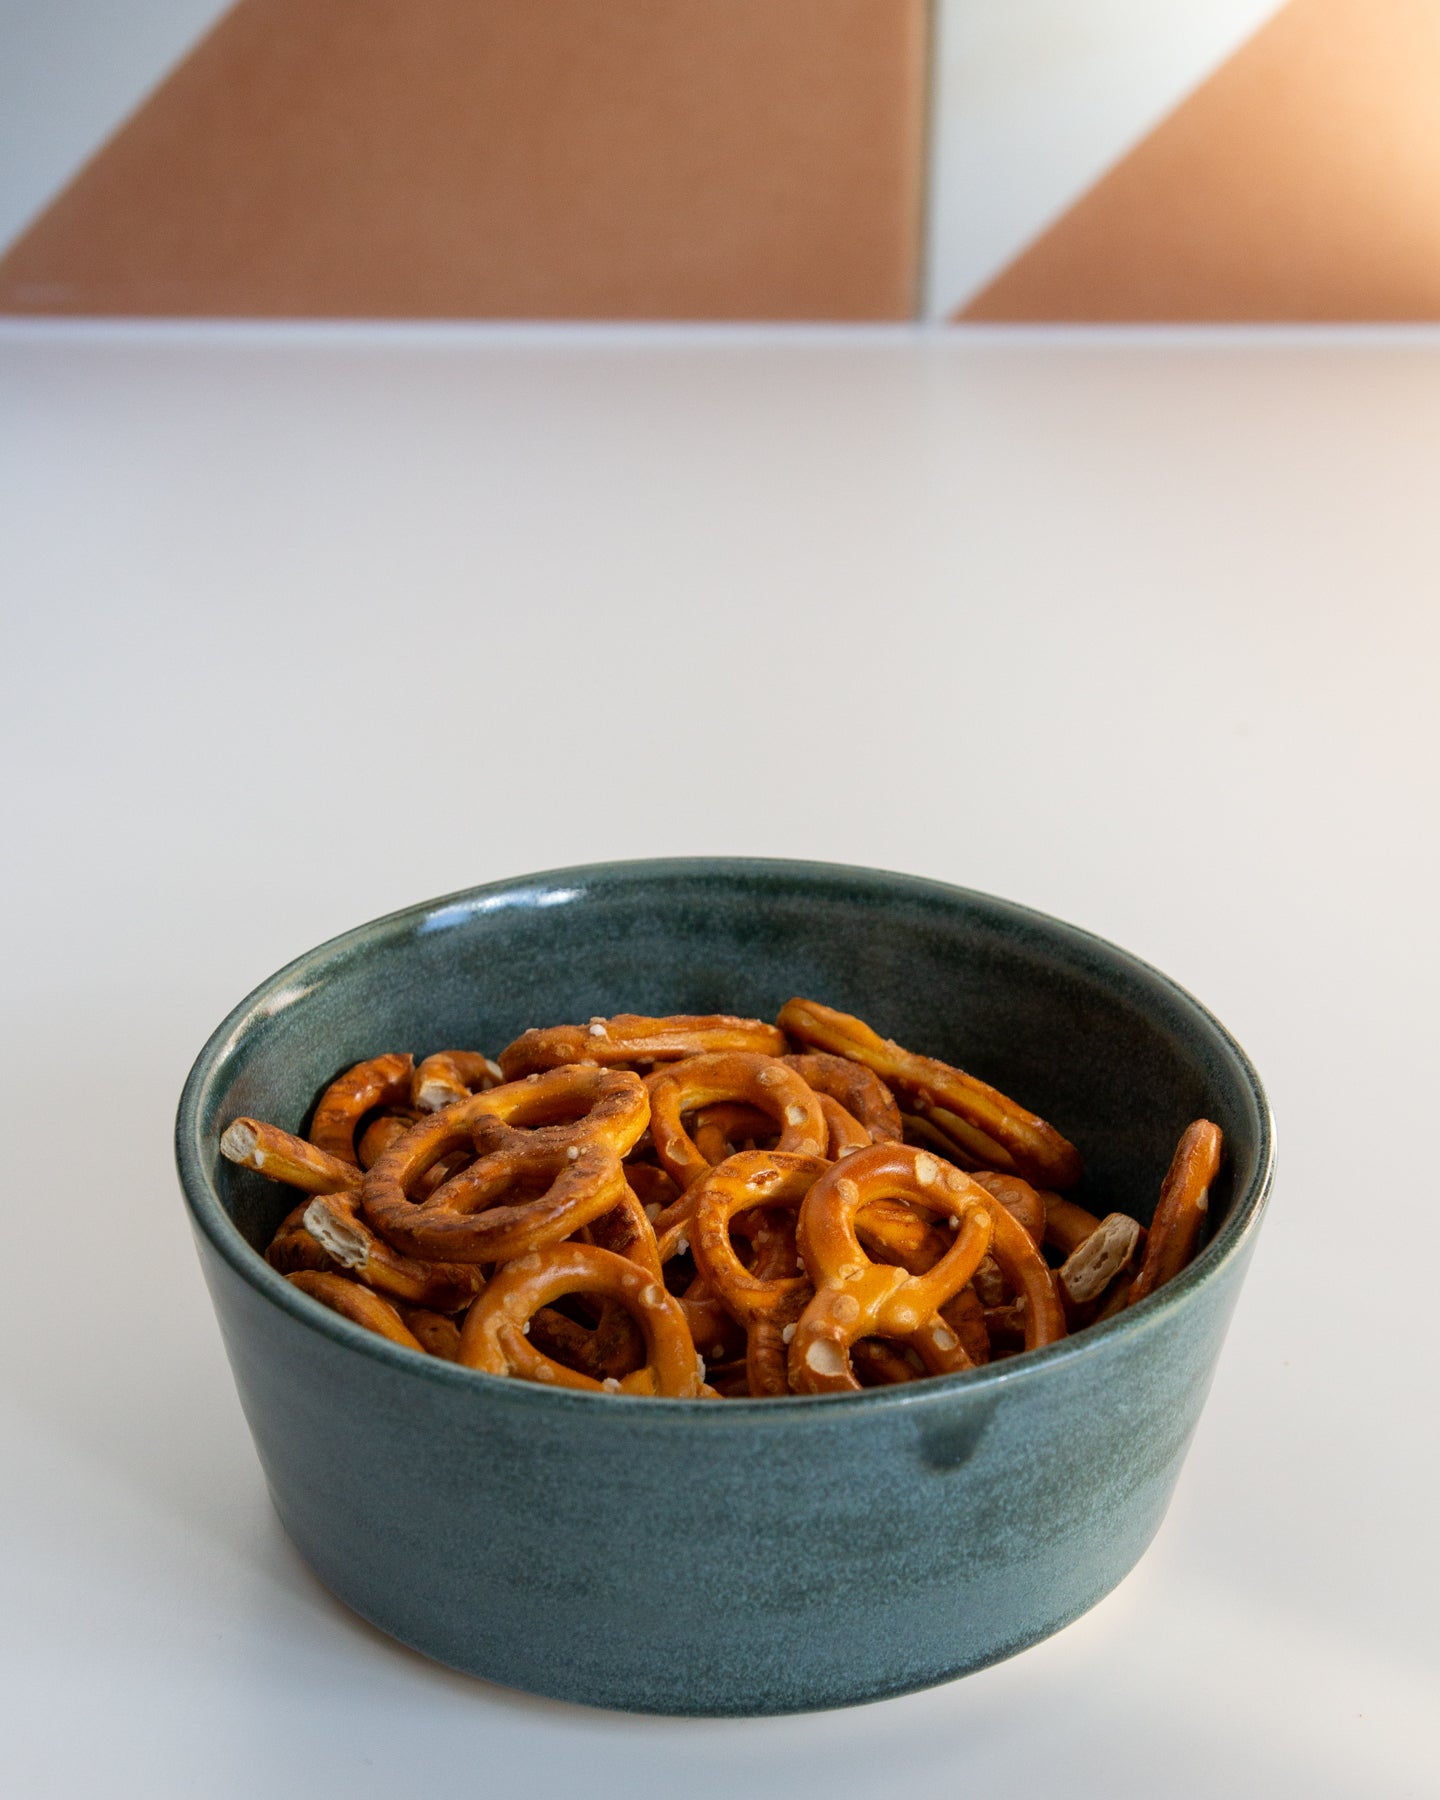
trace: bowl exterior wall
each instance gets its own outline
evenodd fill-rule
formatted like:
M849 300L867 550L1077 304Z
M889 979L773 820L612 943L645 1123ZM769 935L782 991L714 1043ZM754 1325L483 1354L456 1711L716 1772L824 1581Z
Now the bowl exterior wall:
M814 865L692 862L595 867L504 883L379 921L308 955L264 984L214 1035L187 1083L176 1136L182 1183L244 1409L284 1528L323 1583L380 1628L446 1664L513 1687L598 1706L694 1714L752 1714L834 1706L909 1691L1004 1658L1072 1620L1120 1582L1159 1527L1210 1381L1270 1181L1271 1139L1263 1092L1243 1055L1205 1010L1155 971L1085 933L989 897L872 871ZM278 1277L257 1254L294 1197L218 1158L219 1129L242 1111L299 1130L319 1088L346 1064L385 1048L497 1047L528 1025L619 1010L749 1011L766 1017L796 991L860 1012L887 1034L973 1067L1080 1139L1089 1169L1078 1197L1098 1213L1117 1207L1147 1218L1177 1134L1189 1117L1215 1117L1226 1133L1229 1170L1212 1197L1216 1240L1184 1275L1133 1311L1072 1341L969 1375L839 1399L676 1403L538 1389L417 1358L325 1312Z
M1087 1355L983 1385L966 1378L888 1409L850 1402L775 1406L772 1419L727 1419L728 1402L683 1409L585 1395L540 1409L504 1383L434 1382L395 1362L371 1360L275 1308L202 1243L202 1256L247 1418L283 1525L319 1578L356 1612L423 1653L476 1676L562 1699L623 1709L691 1714L756 1714L838 1706L922 1688L998 1660L1053 1632L1100 1600L1131 1569L1160 1525L1209 1384L1245 1259L1163 1326L1098 1341Z

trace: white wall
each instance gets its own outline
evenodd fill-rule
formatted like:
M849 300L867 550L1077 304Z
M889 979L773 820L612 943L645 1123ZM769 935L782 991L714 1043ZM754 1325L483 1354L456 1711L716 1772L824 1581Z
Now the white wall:
M0 0L0 246L15 237L226 9L231 0Z

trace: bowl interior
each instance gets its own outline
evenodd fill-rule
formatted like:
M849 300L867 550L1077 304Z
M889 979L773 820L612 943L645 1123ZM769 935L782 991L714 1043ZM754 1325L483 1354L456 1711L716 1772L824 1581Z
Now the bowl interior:
M996 898L908 877L815 864L693 860L594 866L496 884L380 919L306 955L264 984L222 1026L197 1062L181 1106L179 1141L182 1174L201 1216L217 1205L252 1246L263 1246L296 1197L218 1157L218 1134L239 1113L301 1130L322 1087L348 1064L383 1051L472 1047L493 1054L526 1027L619 1012L730 1012L769 1018L796 993L855 1013L908 1047L955 1062L1041 1114L1079 1145L1088 1172L1074 1196L1098 1214L1120 1208L1148 1223L1176 1140L1188 1120L1206 1115L1225 1131L1228 1164L1212 1200L1211 1235L1233 1236L1262 1197L1270 1141L1264 1097L1253 1069L1228 1034L1198 1003L1153 969L1091 935Z

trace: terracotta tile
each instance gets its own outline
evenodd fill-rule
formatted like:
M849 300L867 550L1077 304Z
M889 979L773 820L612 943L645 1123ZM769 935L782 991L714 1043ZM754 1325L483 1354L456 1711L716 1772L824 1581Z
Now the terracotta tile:
M1293 0L956 316L964 320L1295 321L1433 320L1440 317L1440 146L1436 97L1440 92L1440 0Z
M915 312L923 148L927 8L920 0L367 0L241 0L0 261L0 309L24 313L312 316L901 319Z

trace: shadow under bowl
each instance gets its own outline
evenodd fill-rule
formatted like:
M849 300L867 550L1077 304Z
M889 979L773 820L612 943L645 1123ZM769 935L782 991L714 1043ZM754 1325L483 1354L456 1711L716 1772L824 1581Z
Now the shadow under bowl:
M179 1174L242 1404L281 1520L307 1563L342 1600L388 1633L443 1663L506 1685L589 1705L669 1713L747 1715L825 1708L905 1693L993 1663L1049 1635L1096 1603L1133 1567L1160 1524L1202 1406L1271 1182L1274 1140L1263 1088L1243 1052L1204 1007L1151 967L1079 929L983 894L881 871L778 861L688 859L582 867L495 883L378 919L311 952L267 980L220 1025L191 1070L176 1123ZM1057 1345L963 1375L841 1396L690 1402L560 1391L472 1372L395 1346L331 1313L284 1281L258 1254L294 1195L219 1158L219 1133L239 1113L299 1130L322 1087L345 1066L386 1049L499 1048L526 1027L617 1012L731 1012L769 1018L795 993L859 1014L885 1035L970 1069L1048 1119L1081 1147L1088 1173L1074 1196L1095 1211L1124 1210L1147 1222L1180 1130L1203 1115L1225 1131L1226 1164L1212 1197L1211 1240L1188 1270L1141 1304Z

